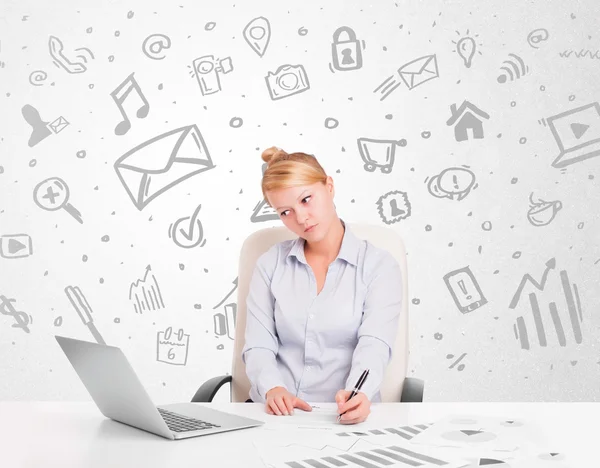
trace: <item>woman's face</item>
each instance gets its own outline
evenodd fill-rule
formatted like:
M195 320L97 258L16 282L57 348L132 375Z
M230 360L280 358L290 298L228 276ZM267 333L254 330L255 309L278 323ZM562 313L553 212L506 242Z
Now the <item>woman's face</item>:
M270 204L276 211L286 227L299 236L311 242L316 242L322 239L328 231L331 224L336 218L335 208L333 203L334 189L332 177L328 176L325 184L319 182L311 185L295 187L268 192L267 197Z

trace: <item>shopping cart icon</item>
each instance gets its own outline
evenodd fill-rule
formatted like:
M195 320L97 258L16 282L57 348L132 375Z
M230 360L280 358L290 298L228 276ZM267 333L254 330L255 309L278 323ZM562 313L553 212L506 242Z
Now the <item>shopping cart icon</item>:
M381 140L366 138L359 138L357 141L361 157L364 162L364 169L369 172L374 172L376 168L380 168L382 173L391 173L394 164L395 156L396 146L404 146L407 144L403 141L389 140Z

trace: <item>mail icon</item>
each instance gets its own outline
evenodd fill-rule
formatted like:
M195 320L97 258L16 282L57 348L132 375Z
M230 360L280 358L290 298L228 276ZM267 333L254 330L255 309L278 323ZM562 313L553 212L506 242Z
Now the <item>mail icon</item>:
M122 156L115 162L114 167L121 182L127 191L135 206L141 211L148 203L161 194L192 176L216 167L213 163L205 143L198 128L195 124L173 130L153 138L137 146Z
M52 122L48 124L48 125L52 131L56 134L60 132L69 125L69 123L64 117L60 116Z
M414 60L400 67L398 71L403 80L409 89L412 89L432 79L439 77L436 57L435 54L422 57Z

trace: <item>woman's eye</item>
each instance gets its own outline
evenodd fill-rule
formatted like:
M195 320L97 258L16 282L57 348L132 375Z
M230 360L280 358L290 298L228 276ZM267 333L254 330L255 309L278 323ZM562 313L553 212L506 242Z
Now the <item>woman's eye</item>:
M307 200L311 198L311 196L306 196L308 197L303 198L303 201Z
M282 212L281 211L280 216L285 216L288 210L286 210Z

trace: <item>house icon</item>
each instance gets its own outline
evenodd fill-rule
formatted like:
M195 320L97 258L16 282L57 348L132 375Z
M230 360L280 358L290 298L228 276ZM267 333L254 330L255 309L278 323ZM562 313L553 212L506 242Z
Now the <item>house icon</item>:
M464 101L457 110L455 103L450 106L452 116L447 122L448 126L454 125L455 140L460 142L468 139L468 130L472 129L473 138L480 139L484 138L482 119L489 119L489 115L478 108L468 101Z

